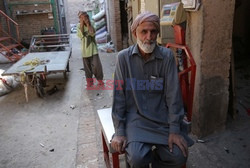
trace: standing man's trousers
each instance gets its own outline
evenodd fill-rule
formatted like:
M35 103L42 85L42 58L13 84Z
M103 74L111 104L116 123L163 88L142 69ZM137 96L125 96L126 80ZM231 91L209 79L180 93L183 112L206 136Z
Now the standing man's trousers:
M83 61L84 67L86 79L89 79L93 77L93 74L97 80L103 80L103 74L102 65L98 54L94 55L92 57L84 58L83 57Z
M171 153L167 145L162 145L152 144L137 142L130 142L127 146L125 150L126 150L128 163L130 164L131 168L149 168L149 164L152 164L152 168L180 168L186 163L187 159L183 154L181 150L175 145L173 147L173 152ZM152 150L152 148L154 145L156 149Z

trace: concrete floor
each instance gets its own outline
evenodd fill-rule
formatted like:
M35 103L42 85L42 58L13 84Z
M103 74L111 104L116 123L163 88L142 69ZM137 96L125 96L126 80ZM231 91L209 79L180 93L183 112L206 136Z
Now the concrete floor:
M84 72L79 68L82 68L82 60L80 56L79 40L74 33L72 36L73 48L70 63L70 70L67 81L64 79L62 74L49 75L47 91L57 85L58 91L51 95L47 95L42 99L38 97L33 89L29 86L29 102L25 102L24 90L22 86L17 87L14 91L4 96L0 97L0 105L1 109L0 114L0 168L99 168L104 168L100 131L100 124L95 110L102 108L110 107L112 100L112 90L93 90L89 91L85 89L85 83ZM196 143L190 149L187 167L200 168L227 168L250 167L250 147L249 143L250 127L250 117L239 106L239 114L237 120L232 120L229 118L226 130L202 139L204 143ZM112 79L116 58L116 53L100 53L100 57L103 65L105 79ZM5 68L9 65L0 64L0 68ZM191 135L196 142L197 137Z
M67 80L64 79L62 73L48 75L47 86L44 91L48 91L57 85L58 91L51 95L47 95L43 98L38 98L35 91L31 86L28 89L29 102L26 102L24 92L22 85L18 85L13 91L6 95L0 97L0 105L1 109L0 114L0 168L71 168L75 167L80 168L91 167L96 168L98 167L103 168L104 164L102 150L100 132L100 125L96 113L97 109L103 108L111 106L112 94L112 90L95 90L87 91L85 88L85 78L84 71L80 70L83 67L80 48L80 42L76 35L72 33L72 54L70 60L70 72L68 73ZM115 63L115 53L100 53L100 57L103 64L104 74L104 79L112 79ZM9 64L0 64L0 69L5 69L12 65Z
M81 69L82 65L81 53L79 45L79 39L72 33L72 42L73 49L70 61L70 70L67 81L64 79L62 74L49 75L47 91L57 85L58 91L51 95L47 95L42 99L38 97L33 89L29 86L29 102L25 102L24 90L21 85L7 95L0 97L0 168L101 168L105 168L102 153L100 130L100 124L96 114L96 110L101 108L110 107L112 100L112 90L96 90L86 91L84 73ZM238 107L239 113L238 118L234 120L228 119L228 123L225 131L219 132L203 139L205 143L196 143L190 149L187 167L200 168L243 168L250 167L250 137L250 118L245 112L243 107ZM103 65L105 79L112 79L116 58L116 53L100 53L100 57ZM242 94L246 93L250 88L245 89L248 83L243 83L240 87ZM10 65L0 64L0 69L8 67ZM197 137L191 135L196 142Z
M79 51L73 49L72 56L70 60L70 72L67 80L64 79L62 73L48 76L48 85L45 90L49 90L57 85L58 91L51 95L46 95L43 99L38 97L32 87L28 88L29 103L26 102L23 87L20 85L7 95L0 97L0 104L1 108L0 117L0 168L29 167L59 167L57 168L65 167L69 168L75 166L77 147L77 137L79 118L82 102L85 98L82 93L83 87L83 73L79 70L81 66ZM77 107L72 110L71 105ZM73 41L73 43L78 41Z
M0 168L74 168L72 167L81 168L104 168L104 163L102 153L100 130L100 125L96 114L96 110L101 108L110 107L112 100L112 90L96 90L86 91L85 84L84 72L79 68L82 68L82 60L80 56L79 41L75 34L72 34L72 41L73 45L72 56L70 60L70 70L67 81L64 79L62 74L49 75L47 91L57 85L58 91L51 95L47 95L42 99L38 97L33 89L29 86L29 102L25 102L24 90L21 85L7 95L0 97L0 104L1 108L0 115ZM239 107L239 117L235 120L228 120L228 124L226 130L202 139L206 143L196 143L190 150L187 166L197 168L202 167L206 168L223 167L231 168L246 167L250 167L250 147L249 143L250 127L250 119L243 109ZM116 58L116 53L100 53L100 57L103 65L105 79L112 79ZM10 65L1 64L0 67L5 68ZM192 136L194 140L197 140L196 136Z

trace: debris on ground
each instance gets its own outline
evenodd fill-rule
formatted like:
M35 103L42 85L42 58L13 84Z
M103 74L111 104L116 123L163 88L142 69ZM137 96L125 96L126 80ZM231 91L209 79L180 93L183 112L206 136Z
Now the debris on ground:
M98 44L98 48L100 52L104 52L111 53L115 52L115 48L113 43L112 42L111 40L110 42L103 44Z
M77 107L74 105L70 105L71 110L72 109L75 109Z
M105 97L101 96L98 96L97 99L103 99Z
M109 106L107 105L105 105L101 108L109 108Z
M5 71L1 69L0 70L0 96L2 96L9 93L10 92L21 82L16 81L18 80L13 76L2 76L2 73Z
M77 24L70 24L70 27L71 33L76 33L77 31Z
M205 143L206 141L205 140L197 139L197 141L195 142L200 143Z
M229 149L228 150L225 146L224 149L228 154L230 152Z
M45 147L45 145L41 143L40 144L41 147Z
M54 152L54 149L51 149L48 151L53 152Z
M58 90L57 86L56 85L51 89L46 92L48 93L46 94L51 95L57 92Z

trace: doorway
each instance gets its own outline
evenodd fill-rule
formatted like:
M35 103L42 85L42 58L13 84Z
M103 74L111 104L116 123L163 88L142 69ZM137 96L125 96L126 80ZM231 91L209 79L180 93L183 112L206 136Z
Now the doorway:
M234 118L241 116L250 116L250 39L250 21L249 23L250 14L248 10L250 7L250 0L235 0L235 8L233 28L233 42L232 40L233 47L231 67L230 97L229 104L229 114Z

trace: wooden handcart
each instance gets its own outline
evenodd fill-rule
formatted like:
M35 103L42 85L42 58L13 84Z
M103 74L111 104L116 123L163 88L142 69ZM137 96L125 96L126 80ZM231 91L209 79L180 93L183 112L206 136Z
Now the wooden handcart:
M30 85L36 89L36 92L39 97L43 97L45 95L44 90L46 83L47 75L54 73L63 73L66 79L66 73L69 72L69 60L72 52L71 39L69 34L56 34L54 35L36 35L32 37L28 54L14 64L2 74L3 76L12 75L20 77L20 81L24 87L26 100L28 103L28 98L27 87Z

